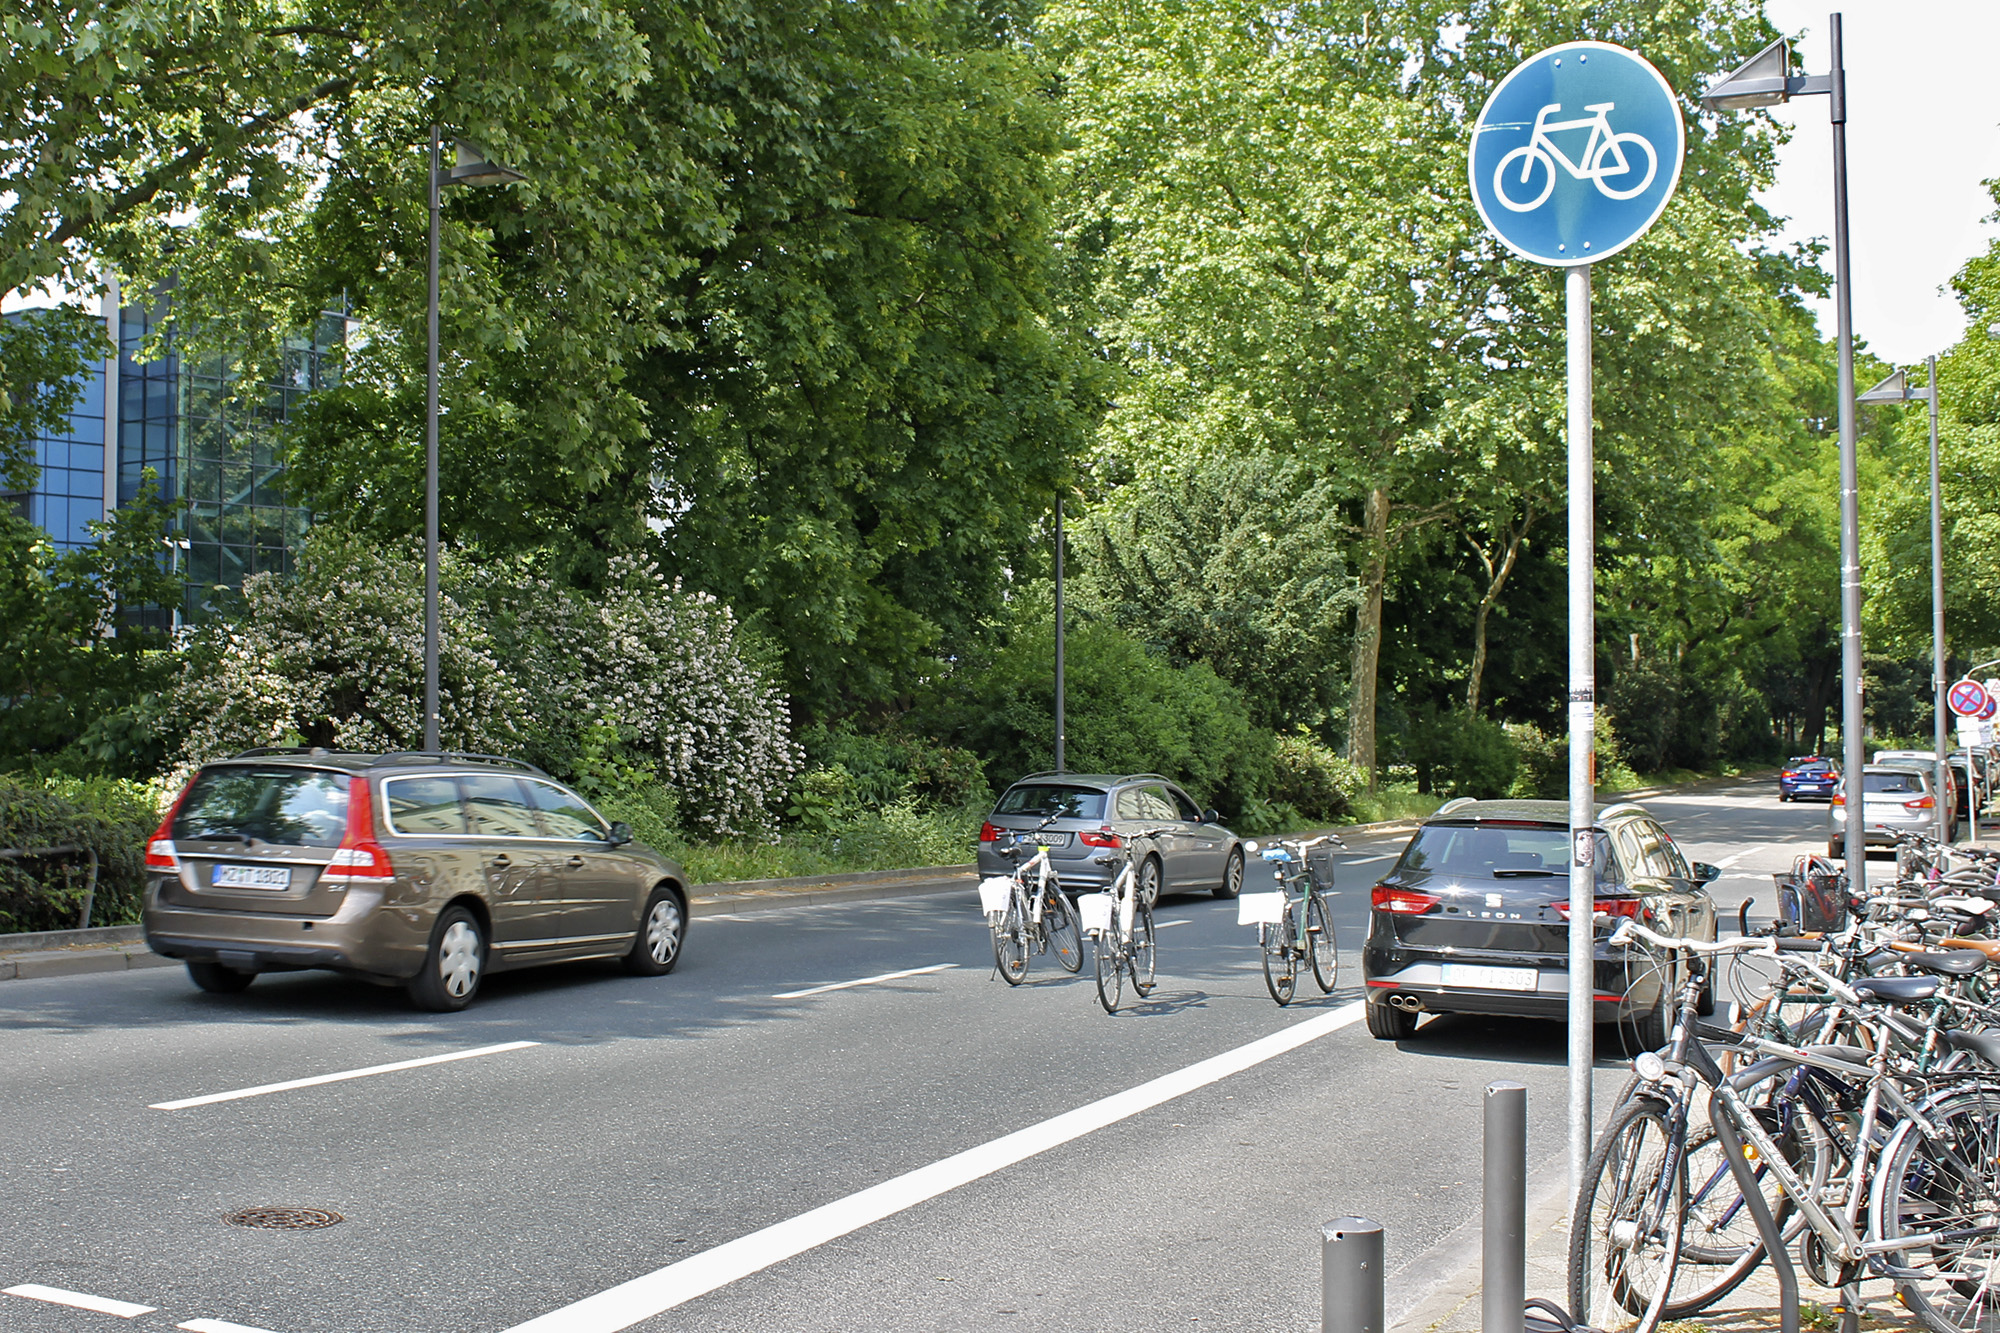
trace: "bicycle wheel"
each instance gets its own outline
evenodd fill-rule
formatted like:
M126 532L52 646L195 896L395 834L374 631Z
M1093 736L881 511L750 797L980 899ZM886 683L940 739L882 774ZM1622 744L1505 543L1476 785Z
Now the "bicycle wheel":
M1307 933L1306 945L1315 982L1322 994L1330 993L1336 986L1338 974L1337 937L1324 899L1316 893L1310 897L1306 915Z
M1029 926L1025 893L1020 885L1016 884L1010 896L1009 903L998 924L992 927L993 942L996 967L1003 979L1010 985L1019 985L1028 972L1030 957L1028 941Z
M1275 1001L1282 1006L1288 1005L1294 995L1297 969L1295 917L1292 906L1287 903L1280 922L1261 925L1263 952L1263 967L1267 988Z
M1766 1256L1762 1239L1711 1125L1702 1125L1689 1133L1685 1172L1687 1184L1679 1252L1669 1299L1661 1311L1663 1319L1683 1319L1699 1312L1731 1292L1751 1274ZM1792 1205L1763 1162L1752 1164L1767 1206L1782 1228Z
M1947 1095L1923 1108L1940 1133L1936 1140L1926 1139L1909 1120L1901 1125L1886 1152L1876 1182L1870 1229L1885 1242L1908 1237L1908 1245L1882 1256L1892 1265L1922 1274L1896 1281L1899 1299L1932 1333L1963 1333L2000 1329L2000 1237L1994 1226L2000 1210L2000 1090L1976 1089Z
M1124 959L1116 937L1116 921L1113 925L1097 935L1094 945L1096 988L1100 1003L1107 1013L1116 1013L1122 994Z
M1044 925L1050 944L1060 965L1070 974L1078 973L1082 965L1083 951L1080 923L1074 906L1058 886L1052 884L1049 890L1049 899L1044 909Z
M1128 966L1134 991L1140 997L1148 996L1156 986L1156 957L1154 921L1151 906L1142 901L1136 907L1133 925L1133 933L1128 959Z
M1569 1304L1580 1322L1595 1328L1622 1328L1637 1317L1631 1333L1653 1333L1668 1299L1680 1244L1686 1175L1676 1149L1667 1105L1647 1097L1628 1102L1614 1113L1587 1164L1572 1219L1568 1272Z

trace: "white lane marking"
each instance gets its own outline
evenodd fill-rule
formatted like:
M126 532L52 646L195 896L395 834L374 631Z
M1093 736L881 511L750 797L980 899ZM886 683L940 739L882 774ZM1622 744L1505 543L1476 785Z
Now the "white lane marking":
M34 1284L23 1284L5 1289L5 1294L113 1315L121 1318L132 1319L152 1312L157 1308Z
M837 990L855 987L908 977L928 974L956 968L958 964L947 963L887 973L845 982L828 984L796 991L775 994L771 998L780 999L800 998Z
M1729 868L1756 852L1765 850L1761 848L1751 848L1713 862L1720 868Z
M351 1070L150 1105L149 1109L177 1110L343 1081L392 1072L474 1058L537 1046L540 1042L523 1040Z
M1375 862L1395 859L1395 854L1386 854L1374 856L1354 858L1349 858L1346 863L1351 865L1366 864Z
M176 1325L176 1329L185 1330L189 1333L269 1333L271 1331L222 1320L200 1318Z
M1262 1038L917 1169L509 1328L505 1333L614 1333L776 1264L959 1187L1271 1059L1361 1020L1366 1005L1358 1002L1304 1020Z
M1155 926L1156 931L1190 924L1190 922L1187 918L1159 923Z

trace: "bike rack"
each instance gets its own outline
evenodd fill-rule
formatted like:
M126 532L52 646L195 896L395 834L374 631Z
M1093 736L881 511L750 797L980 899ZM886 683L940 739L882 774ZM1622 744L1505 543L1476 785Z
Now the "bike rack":
M100 868L99 858L94 848L76 844L64 844L55 846L39 848L0 849L0 861L13 862L73 855L82 855L88 858L89 870L78 929L88 929L94 905L94 895Z

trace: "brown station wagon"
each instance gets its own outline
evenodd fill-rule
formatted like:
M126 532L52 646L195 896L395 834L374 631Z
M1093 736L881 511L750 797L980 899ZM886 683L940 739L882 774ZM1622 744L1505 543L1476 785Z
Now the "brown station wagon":
M500 757L440 752L336 753L318 749L259 749L201 767L148 844L144 930L153 952L185 961L195 984L210 992L241 992L260 972L319 968L406 987L417 1005L440 1011L465 1007L488 972L586 958L620 958L632 973L658 976L674 969L688 924L687 878L678 865L634 841L627 825L607 822L583 799L535 767Z

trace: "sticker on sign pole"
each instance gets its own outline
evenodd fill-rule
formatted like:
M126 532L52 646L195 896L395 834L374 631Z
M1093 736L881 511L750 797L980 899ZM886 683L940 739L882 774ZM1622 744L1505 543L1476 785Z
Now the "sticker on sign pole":
M1591 832L1587 830L1574 832L1574 864L1583 867L1591 866L1593 860L1594 840Z
M1525 259L1555 267L1587 264L1614 254L1638 240L1660 216L1674 192L1682 166L1686 132L1672 87L1648 61L1627 49L1601 42L1574 42L1543 50L1512 70L1492 92L1475 124L1469 158L1469 179L1481 218L1507 248Z

